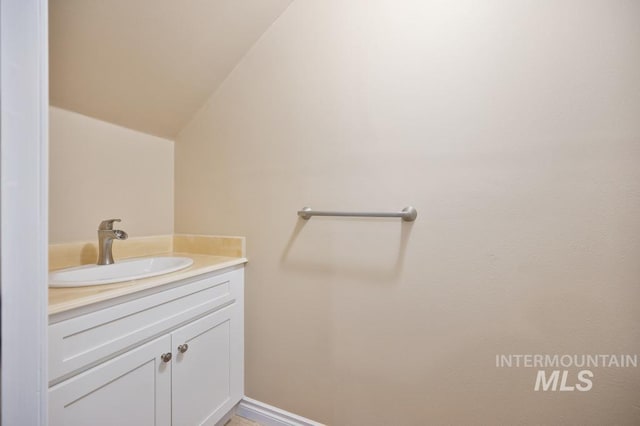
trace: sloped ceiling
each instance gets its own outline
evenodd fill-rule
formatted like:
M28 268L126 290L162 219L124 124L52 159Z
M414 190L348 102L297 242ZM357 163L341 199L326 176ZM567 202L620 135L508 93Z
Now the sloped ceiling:
M147 133L173 139L248 50L293 0L50 0L50 100L52 105Z

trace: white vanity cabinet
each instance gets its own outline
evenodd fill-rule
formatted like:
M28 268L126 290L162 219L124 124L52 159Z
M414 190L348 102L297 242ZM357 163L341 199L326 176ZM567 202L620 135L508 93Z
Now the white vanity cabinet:
M75 426L98 425L104 426L117 425L170 425L172 409L171 364L162 362L160 355L171 350L171 336L164 336L75 376L49 389L49 426L71 425Z
M190 426L195 425L214 425L228 413L243 396L243 267L211 273L165 286L158 290L91 311L71 313L51 318L49 328L50 352L49 424L53 426L117 425L121 426L158 425Z

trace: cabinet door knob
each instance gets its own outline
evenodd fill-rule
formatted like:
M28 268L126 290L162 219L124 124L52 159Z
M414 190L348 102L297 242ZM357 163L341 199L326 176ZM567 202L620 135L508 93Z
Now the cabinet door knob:
M178 346L178 351L181 353L185 353L188 349L189 347L187 343L185 343Z
M166 363L170 361L172 358L172 354L169 352L161 355L161 357L162 361Z

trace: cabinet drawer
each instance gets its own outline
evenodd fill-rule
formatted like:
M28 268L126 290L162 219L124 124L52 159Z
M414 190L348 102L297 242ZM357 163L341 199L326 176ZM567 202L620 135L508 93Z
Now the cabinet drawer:
M241 289L242 269L186 281L181 285L105 309L75 317L49 326L49 375L50 383L57 382L70 375L104 360L145 341L215 309L233 304L238 296L236 292Z

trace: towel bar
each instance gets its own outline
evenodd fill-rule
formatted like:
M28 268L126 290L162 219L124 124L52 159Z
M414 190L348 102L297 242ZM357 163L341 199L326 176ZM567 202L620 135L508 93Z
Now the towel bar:
M311 216L329 216L352 217L397 217L402 218L403 221L411 222L415 220L417 216L417 210L413 207L409 206L404 208L399 212L343 212L321 211L315 211L309 207L305 207L301 210L297 212L298 216L307 221Z

